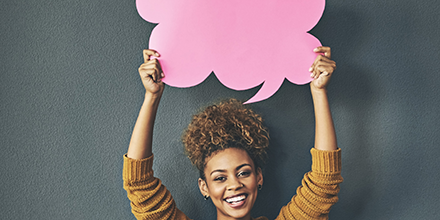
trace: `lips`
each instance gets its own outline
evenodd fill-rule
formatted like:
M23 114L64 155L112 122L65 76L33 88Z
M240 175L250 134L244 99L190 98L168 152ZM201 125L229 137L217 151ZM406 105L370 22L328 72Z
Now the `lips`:
M239 208L244 205L245 202L247 197L247 194L238 194L240 195L235 195L224 199L225 203L226 201L230 207L235 208Z

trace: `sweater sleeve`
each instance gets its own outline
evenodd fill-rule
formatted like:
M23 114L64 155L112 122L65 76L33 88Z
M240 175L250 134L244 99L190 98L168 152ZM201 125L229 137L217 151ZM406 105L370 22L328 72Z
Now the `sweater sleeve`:
M321 151L314 148L311 149L312 159L312 170L304 175L301 186L297 188L296 194L287 205L282 208L279 215L276 220L290 219L328 219L328 215L331 208L338 200L339 184L344 180L341 176L341 151L340 149L333 151Z
M124 188L127 192L127 196L131 202L132 212L138 220L167 220L171 219L180 220L188 220L189 218L178 209L177 210L175 202L170 193L162 183L160 179L154 177L152 168L153 162L153 154L151 157L139 160L130 159L124 154L123 174Z

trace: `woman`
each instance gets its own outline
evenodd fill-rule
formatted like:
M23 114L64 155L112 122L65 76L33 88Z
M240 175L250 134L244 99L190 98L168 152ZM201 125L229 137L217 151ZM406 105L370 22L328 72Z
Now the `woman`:
M266 130L262 125L262 118L235 100L230 100L207 108L195 116L183 136L186 151L191 161L200 171L200 177L198 181L200 191L205 199L211 199L216 207L218 220L236 219L247 220L253 219L250 214L254 203L263 184L263 176L261 169L268 145L268 135ZM337 202L337 195L342 178L340 174L341 164L340 151L337 147L335 132L329 106L326 89L332 74L336 67L335 62L331 60L331 50L327 47L318 47L314 51L319 54L310 69L311 75L314 79L310 84L315 113L315 146L311 150L313 164L312 171L306 173L302 182L302 186L298 187L297 193L287 205L282 208L277 219L327 219L331 206ZM164 87L162 80L164 76L158 60L150 57L160 57L155 50L144 50L144 63L140 66L139 71L145 90L145 98L134 129L127 154L124 157L124 166L123 170L124 186L131 201L132 211L137 219L190 219L177 208L170 194L157 178L153 177L152 164L153 160L152 147L152 137L155 118ZM268 219L259 216L258 220Z

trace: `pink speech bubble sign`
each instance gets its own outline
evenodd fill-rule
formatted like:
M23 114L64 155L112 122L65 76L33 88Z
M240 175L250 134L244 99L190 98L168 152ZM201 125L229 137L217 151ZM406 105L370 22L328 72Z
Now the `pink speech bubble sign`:
M256 95L245 103L257 102L268 98L275 93L286 79L293 83L300 85L310 83L312 79L308 70L317 56L312 50L321 45L318 39L308 33L319 21L325 8L325 0L242 0L238 1L228 0L217 1L205 0L136 0L137 9L141 17L150 22L158 24L153 31L150 38L150 48L157 50L161 55L160 61L166 75L163 81L170 86L184 88L194 86L202 82L213 72L222 84L231 89L238 90L245 90L255 87L264 83Z

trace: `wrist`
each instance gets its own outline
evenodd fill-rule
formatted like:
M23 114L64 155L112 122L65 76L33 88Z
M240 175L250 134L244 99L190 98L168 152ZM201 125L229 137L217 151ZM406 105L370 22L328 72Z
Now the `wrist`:
M144 103L142 104L147 105L154 106L158 106L159 103L161 98L161 94L159 95L160 94L155 94L148 92L146 92L144 96Z
M327 88L323 87L325 88L316 88L315 86L311 85L310 84L310 88L312 96L327 96Z

